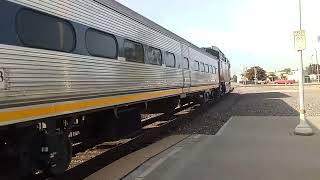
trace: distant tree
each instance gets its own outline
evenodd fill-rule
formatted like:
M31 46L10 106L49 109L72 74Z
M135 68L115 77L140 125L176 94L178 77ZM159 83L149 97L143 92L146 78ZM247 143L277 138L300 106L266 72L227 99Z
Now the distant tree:
M284 73L289 74L291 72L291 68L286 68L282 70L280 71L282 72L286 72Z
M320 65L318 64L310 64L310 65L306 67L306 72L308 75L313 74L317 74L317 65L319 69L319 73L320 71Z
M249 80L254 80L255 76L255 68L257 72L257 79L260 80L265 80L266 78L266 71L262 68L258 66L253 66L255 67L252 67L246 71L246 78Z

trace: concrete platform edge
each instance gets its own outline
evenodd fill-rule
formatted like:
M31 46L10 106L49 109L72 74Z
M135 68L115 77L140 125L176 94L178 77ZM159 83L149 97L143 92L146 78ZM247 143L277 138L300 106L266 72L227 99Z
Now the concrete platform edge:
M103 180L107 179L110 180L117 179L121 179L131 173L137 169L143 164L151 159L156 156L171 148L191 136L192 135L173 135L165 138L146 147L121 158L113 163L101 169L95 173L84 179L89 180Z

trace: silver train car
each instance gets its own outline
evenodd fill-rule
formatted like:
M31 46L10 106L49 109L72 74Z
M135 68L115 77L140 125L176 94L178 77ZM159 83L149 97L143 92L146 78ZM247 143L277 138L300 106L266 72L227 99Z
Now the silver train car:
M78 128L82 138L97 137L97 132L104 136L110 132L116 133L128 131L121 126L131 127L130 132L140 128L140 114L142 110L171 112L180 102L197 101L204 102L211 98L216 98L229 91L229 87L223 88L224 83L230 85L230 62L223 56L215 56L198 47L124 6L112 0L79 0L75 1L63 0L42 1L34 0L0 0L0 17L6 17L0 19L0 134L1 140L0 151L14 151L19 160L18 164L22 174L32 173L40 169L52 174L63 173L70 163L72 152L72 138L78 135L74 129Z
M206 52L210 53L210 54L218 59L219 59L219 71L218 73L219 75L220 89L221 87L220 92L223 94L227 93L231 91L231 68L229 60L225 55L218 47L214 46L207 48L203 48Z

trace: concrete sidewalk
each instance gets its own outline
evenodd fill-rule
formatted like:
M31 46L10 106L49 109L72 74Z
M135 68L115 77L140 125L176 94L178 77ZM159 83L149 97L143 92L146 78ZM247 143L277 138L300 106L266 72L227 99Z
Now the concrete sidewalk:
M285 116L279 117L252 117L238 116L232 118L222 131L216 135L209 136L205 135L193 135L146 162L123 179L149 179L153 180L160 179L189 179L246 180L265 180L276 179L283 180L287 179L294 180L313 180L320 179L320 138L317 134L310 137L293 136L293 130L298 123L298 117L289 117ZM311 118L313 126L320 124L319 118Z

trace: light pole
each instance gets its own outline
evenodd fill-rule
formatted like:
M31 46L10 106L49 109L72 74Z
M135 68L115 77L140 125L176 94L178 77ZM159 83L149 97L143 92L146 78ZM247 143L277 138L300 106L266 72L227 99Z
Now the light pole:
M305 44L304 42L304 47L298 48L298 50L300 53L300 65L299 69L300 73L299 82L299 88L300 112L300 121L299 123L296 127L294 131L296 135L303 135L307 136L308 135L312 135L313 133L312 129L307 122L305 118L304 99L304 79L303 60L303 49L305 49ZM299 8L300 26L300 34L302 31L302 25L301 6L301 0L299 0ZM303 37L305 38L305 34Z

